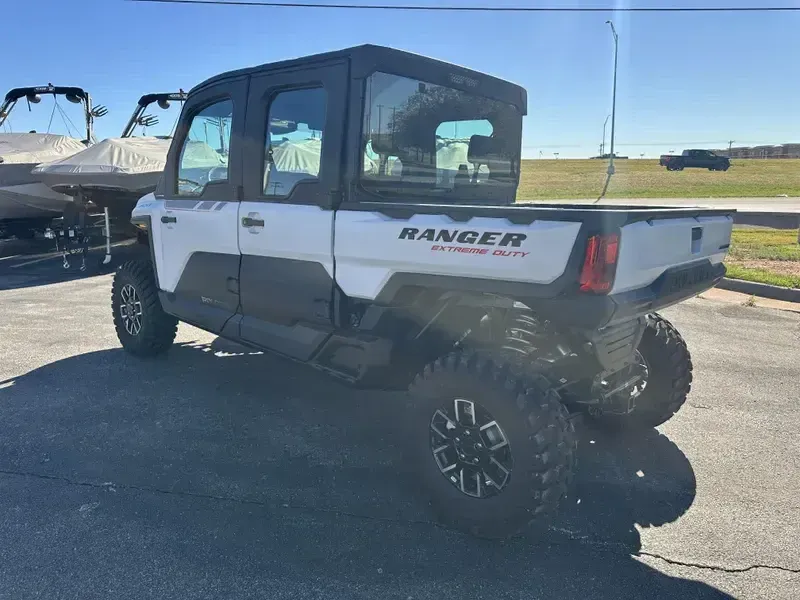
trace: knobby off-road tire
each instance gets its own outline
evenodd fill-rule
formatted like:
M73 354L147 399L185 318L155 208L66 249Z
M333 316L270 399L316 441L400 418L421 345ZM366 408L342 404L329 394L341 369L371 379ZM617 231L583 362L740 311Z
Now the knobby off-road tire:
M158 291L151 262L144 260L126 262L119 266L115 274L112 286L112 307L114 323L117 335L124 349L132 354L142 357L155 356L166 352L172 344L176 335L178 320L163 311L158 295Z
M577 441L573 424L557 393L545 377L534 375L526 379L513 374L508 366L476 353L458 352L443 357L428 365L409 387L409 450L413 455L415 472L429 492L433 508L443 523L481 537L504 538L518 532L534 519L555 511L571 482L576 459ZM484 486L484 497L469 497L459 486L458 466L445 474L439 458L434 457L434 448L444 441L432 430L434 415L443 410L452 416L454 403L458 399L475 403L477 412L496 422L507 442L511 467L502 489L494 484ZM485 443L491 436L497 441L497 432L490 436L489 430L477 433ZM492 467L492 478L502 479L502 472ZM454 429L451 441L453 445L458 430Z
M601 415L596 421L613 427L637 429L650 428L663 424L675 415L684 403L691 388L693 366L690 354L685 341L677 330L668 320L655 313L647 316L647 326L638 349L648 368L647 384L641 394L636 398L634 411L626 415Z

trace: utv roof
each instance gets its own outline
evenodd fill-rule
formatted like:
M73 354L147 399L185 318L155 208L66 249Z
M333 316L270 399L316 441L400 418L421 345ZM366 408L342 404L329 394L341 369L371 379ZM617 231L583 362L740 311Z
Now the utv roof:
M11 89L5 96L5 101L10 101L17 100L30 94L43 94L66 95L73 95L85 100L88 95L81 87L59 86L46 85L48 86L24 87Z
M527 95L525 89L513 83L463 67L417 54L382 46L367 44L339 50L261 65L227 72L212 77L194 87L189 93L192 94L207 86L230 78L258 74L290 68L312 66L316 63L337 59L349 59L352 78L364 78L378 70L389 73L425 80L485 96L514 105L525 114L527 106Z

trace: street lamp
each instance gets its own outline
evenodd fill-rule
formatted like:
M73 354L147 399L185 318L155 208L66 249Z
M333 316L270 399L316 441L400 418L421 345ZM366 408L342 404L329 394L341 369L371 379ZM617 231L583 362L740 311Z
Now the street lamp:
M614 161L615 123L616 86L617 77L618 37L612 21L609 20L605 22L610 25L615 44L614 61L613 87L612 98L611 129L611 151L608 169L608 174L612 176L615 172Z
M601 147L600 152L601 158L604 154L605 148L606 132L606 128L608 121L611 116L610 113L606 118L604 122L603 131L603 135Z

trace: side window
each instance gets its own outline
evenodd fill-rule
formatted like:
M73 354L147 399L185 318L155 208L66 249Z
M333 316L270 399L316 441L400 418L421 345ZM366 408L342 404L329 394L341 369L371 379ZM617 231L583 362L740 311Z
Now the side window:
M281 92L274 96L269 106L265 144L263 183L263 192L265 196L281 198L288 196L299 182L317 180L320 175L322 150L326 112L326 91L321 88L308 88Z
M233 102L229 99L225 99L205 107L194 115L181 150L176 186L177 196L188 197L198 197L203 193L208 183L216 181L228 181L228 158L230 149L231 129L233 110Z

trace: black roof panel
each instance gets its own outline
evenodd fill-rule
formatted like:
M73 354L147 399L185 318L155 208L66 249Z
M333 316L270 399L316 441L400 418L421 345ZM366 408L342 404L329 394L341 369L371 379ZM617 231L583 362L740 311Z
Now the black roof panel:
M525 89L513 83L463 67L417 54L383 46L367 44L339 50L265 64L226 72L212 77L194 87L189 93L193 94L201 89L230 78L254 75L282 69L312 66L316 63L340 59L350 61L351 78L363 78L377 70L430 81L432 83L453 87L506 102L516 106L525 114L527 106L527 97Z

